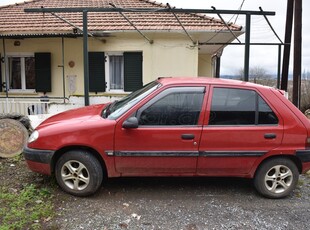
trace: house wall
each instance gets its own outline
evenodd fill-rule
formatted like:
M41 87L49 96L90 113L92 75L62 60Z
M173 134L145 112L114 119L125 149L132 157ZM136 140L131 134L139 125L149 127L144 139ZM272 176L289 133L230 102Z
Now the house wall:
M118 51L143 51L143 85L159 77L168 76L185 76L194 77L200 75L210 76L211 68L211 63L209 55L198 55L198 48L190 45L190 41L185 37L174 37L168 38L164 35L156 34L153 38L155 43L151 44L146 40L136 35L131 35L125 36L124 33L120 35L113 37L104 38L104 41L93 38L89 38L89 51L115 52ZM12 53L16 54L40 52L51 52L52 78L52 92L47 94L50 96L63 96L63 83L62 60L62 43L61 38L38 38L34 39L26 39L20 40L20 46L14 46L14 39L5 39L5 48L7 54ZM64 60L65 76L70 75L76 75L76 91L72 94L77 95L84 95L83 60L83 42L82 38L64 38L64 51L65 55ZM17 94L34 96L38 94L26 92ZM66 96L69 96L68 84L66 78ZM68 63L74 61L74 66L70 67ZM2 76L4 76L4 64L2 64ZM3 57L3 46L0 51Z
M198 59L198 76L203 76L212 77L212 67L211 69L212 63L212 59L211 55L207 54L199 54Z

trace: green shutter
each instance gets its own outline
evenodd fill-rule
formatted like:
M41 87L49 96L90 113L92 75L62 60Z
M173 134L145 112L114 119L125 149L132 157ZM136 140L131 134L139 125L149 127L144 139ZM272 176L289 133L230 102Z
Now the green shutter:
M2 87L3 89L3 85L2 85L4 81L2 78L2 57L0 52L0 92L4 91L3 90Z
M51 92L51 53L35 53L35 77L36 87L35 87L37 92Z
M142 52L125 52L124 55L124 90L127 92L135 91L136 90L142 88L143 84L142 79Z
M92 92L105 92L106 87L105 76L105 56L104 52L89 52L89 91Z

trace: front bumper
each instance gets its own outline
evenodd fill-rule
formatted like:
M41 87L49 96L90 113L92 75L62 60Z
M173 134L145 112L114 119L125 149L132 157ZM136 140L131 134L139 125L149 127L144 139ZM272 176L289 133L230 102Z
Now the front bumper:
M51 150L45 150L33 149L26 147L23 150L23 154L27 162L28 166L32 171L44 174L50 175L51 173L51 164L52 158L55 152Z

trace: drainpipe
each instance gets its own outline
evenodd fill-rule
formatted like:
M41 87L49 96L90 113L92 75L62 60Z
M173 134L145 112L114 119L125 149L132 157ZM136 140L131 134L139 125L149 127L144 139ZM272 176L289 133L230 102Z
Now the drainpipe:
M87 10L83 10L83 49L84 67L84 94L85 106L88 106L89 104L89 69L88 52L88 32L87 34L88 28L88 12Z
M63 90L64 104L65 102L66 95L65 90L65 70L64 55L64 37L62 37L62 66L63 82Z

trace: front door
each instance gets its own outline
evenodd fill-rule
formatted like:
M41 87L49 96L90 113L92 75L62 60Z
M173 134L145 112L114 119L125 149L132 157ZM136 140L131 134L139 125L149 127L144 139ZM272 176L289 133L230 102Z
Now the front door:
M205 87L200 87L173 87L164 90L135 111L130 117L136 117L139 124L138 128L122 128L123 120L117 123L115 135L115 148L114 150L116 170L123 175L164 175L187 174L191 175L195 173L196 169L198 153L198 148L202 130L203 115L201 111L203 104L205 92Z

